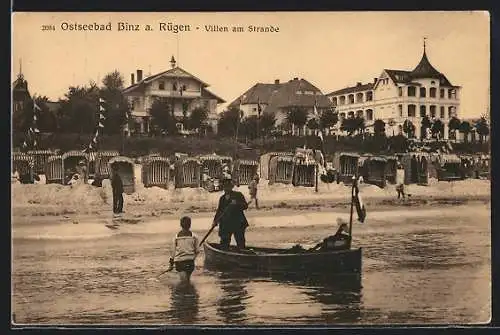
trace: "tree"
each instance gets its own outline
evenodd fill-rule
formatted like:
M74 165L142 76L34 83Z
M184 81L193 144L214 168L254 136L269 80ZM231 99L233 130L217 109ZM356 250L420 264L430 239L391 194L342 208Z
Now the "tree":
M240 121L241 113L240 108L234 107L221 113L220 117L218 121L218 133L222 136L235 136L238 125Z
M315 118L310 118L307 123L307 127L312 130L320 129L319 128L319 123L317 119Z
M421 139L422 139L426 138L427 134L427 129L431 128L432 124L431 121L427 115L426 114L423 118L422 116L421 127Z
M403 131L407 136L409 138L413 138L415 134L415 125L410 120L406 119L403 124Z
M172 118L170 111L171 107L167 100L163 99L154 100L150 109L149 108L149 113L151 116L153 125L161 131L165 131L169 133L175 133L177 128L176 127L176 120Z
M358 131L358 133L363 134L364 134L366 126L365 125L365 120L364 118L360 116L356 116L354 119L355 132L356 131Z
M258 117L254 115L246 118L242 120L239 131L241 135L251 139L253 139L257 138L257 129Z
M464 142L467 143L468 141L468 136L471 131L471 126L469 122L465 121L464 121L462 122L461 123L459 129L460 132L464 134Z
M127 122L131 122L131 113L128 102L122 92L124 87L124 81L123 77L119 71L115 70L107 74L102 81L103 86L100 90L100 97L104 99L105 103L104 106L106 110L105 131L110 134L120 134Z
M344 118L342 121L340 129L343 131L347 132L347 135L350 136L358 129L357 126L356 119L353 117L347 117L349 118Z
M50 133L56 132L58 129L58 110L51 110L48 106L49 99L45 96L34 96L33 100L37 105L40 109L38 123L37 121L38 127L41 132Z
M380 119L376 119L374 123L374 135L377 136L385 136L385 125L386 125L384 121Z
M288 112L286 117L289 123L299 128L299 129L306 125L308 116L307 112L304 108L298 107L292 107Z
M61 127L65 132L84 134L94 132L96 117L99 107L99 95L98 88L92 81L89 86L70 86L65 96L61 101L61 108L59 120Z
M273 129L274 129L276 121L274 114L270 113L263 113L260 118L260 125L259 123L261 133L264 134L270 134Z
M450 133L453 134L453 138L456 139L456 132L459 130L461 122L456 116L453 116L449 121L448 125Z
M483 143L485 137L489 135L490 132L488 122L486 118L487 117L482 116L479 120L476 121L475 125L476 131L480 136L480 143Z
M441 137L444 132L444 126L443 122L439 119L438 119L434 121L431 127L431 132L433 137L438 139L441 138Z
M320 115L319 125L322 130L333 127L334 126L339 122L338 113L337 113L332 109L328 109L323 111Z
M203 126L206 121L208 117L208 110L205 108L201 107L197 107L192 110L187 123L188 129L194 130L199 129Z

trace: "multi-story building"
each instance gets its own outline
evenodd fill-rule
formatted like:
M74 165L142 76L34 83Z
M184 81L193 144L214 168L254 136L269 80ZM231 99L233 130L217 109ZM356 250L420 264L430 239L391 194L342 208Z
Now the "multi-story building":
M428 60L424 43L424 49L422 57L419 63L412 71L384 69L380 75L371 82L366 84L359 83L355 86L341 89L327 94L339 114L339 119L359 116L364 118L368 131L373 131L373 125L375 120L379 119L384 121L386 125L386 135L392 135L402 133L404 120L409 120L415 125L415 136L420 139L422 132L422 117L427 116L432 120L440 119L444 125L443 138L447 139L449 134L448 123L450 118L458 115L460 103L459 95L461 86L452 85L445 75L434 68Z
M293 129L291 133L300 134L308 133L306 125L300 129L295 129L294 125L289 125L286 120L289 112L294 108L300 108L308 112L309 118L313 118L314 105L319 113L323 110L333 108L330 100L315 86L305 79L300 79L296 77L282 84L277 78L273 84L263 83L257 83L237 98L228 106L229 108L236 107L243 111L244 116L246 117L258 114L258 104L260 104L262 113L270 113L274 115L276 119L276 127L284 131L289 128Z
M149 111L155 99L165 99L170 107L173 111L174 117L179 121L178 128L182 131L182 118L185 115L189 116L191 111L196 108L201 107L206 108L208 112L208 123L216 133L216 130L218 117L217 112L217 105L226 101L207 90L208 84L181 68L177 66L174 58L172 55L171 64L171 69L166 71L143 78L143 71L138 69L136 73L136 79L133 72L131 75L131 85L123 91L124 96L127 97L131 107L131 113L135 123L133 132L138 133L149 133L151 124L151 117ZM166 113L171 112L166 109Z

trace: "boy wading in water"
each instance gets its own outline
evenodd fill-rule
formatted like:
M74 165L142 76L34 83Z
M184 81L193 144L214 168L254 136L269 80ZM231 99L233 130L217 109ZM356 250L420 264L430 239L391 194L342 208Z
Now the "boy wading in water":
M191 225L191 218L186 216L185 216L180 219L181 231L175 235L173 243L173 249L172 256L170 259L170 269L173 269L175 265L175 270L180 273L182 279L189 280L191 275L194 270L194 261L199 252L199 242L197 236L190 231Z
M255 202L256 209L259 209L257 194L258 189L259 177L258 175L255 175L251 182L250 182L248 186L250 195L250 204L252 201L256 201Z

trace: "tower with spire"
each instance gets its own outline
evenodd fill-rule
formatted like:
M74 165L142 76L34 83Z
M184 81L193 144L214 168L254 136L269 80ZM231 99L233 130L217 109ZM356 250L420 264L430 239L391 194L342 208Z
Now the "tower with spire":
M375 120L381 120L385 122L386 135L390 136L400 134L425 139L427 131L427 119L432 123L439 122L443 125L443 131L439 134L440 138L448 139L448 124L451 117L458 116L460 104L460 94L461 87L452 84L444 74L431 64L428 55L427 37L423 37L422 54L419 63L411 70L383 69L382 73L372 81L365 84L361 83L332 92L327 95L335 106L341 119L351 116L362 116L369 131L373 132ZM415 133L409 134L404 132L403 125L407 120L415 126Z

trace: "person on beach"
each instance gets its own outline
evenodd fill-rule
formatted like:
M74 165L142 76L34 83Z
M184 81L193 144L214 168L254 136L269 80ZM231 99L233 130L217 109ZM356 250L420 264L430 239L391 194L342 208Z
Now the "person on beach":
M248 186L250 195L250 204L252 201L256 201L255 202L256 209L259 209L257 194L258 188L259 178L260 177L256 174Z
M405 199L405 193L404 178L404 174L405 172L403 168L399 163L396 172L396 186L397 196L399 200L402 196L402 198Z
M113 165L113 170L111 184L112 188L113 202L113 212L114 214L118 214L123 213L123 183L121 178L118 172L118 167L115 165Z
M248 208L248 204L245 199L244 195L240 192L233 190L234 185L232 179L227 179L227 178L222 181L224 193L219 200L218 206L213 223L213 227L219 225L220 246L222 250L228 250L230 245L232 234L234 236L238 249L245 249L245 231L248 226L248 222L243 211Z
M170 258L170 267L171 269L175 267L175 270L183 275L185 280L189 280L191 275L194 270L195 265L194 261L199 253L199 243L198 238L191 230L191 217L185 216L180 219L181 230L177 233L174 239L173 244L172 256Z

